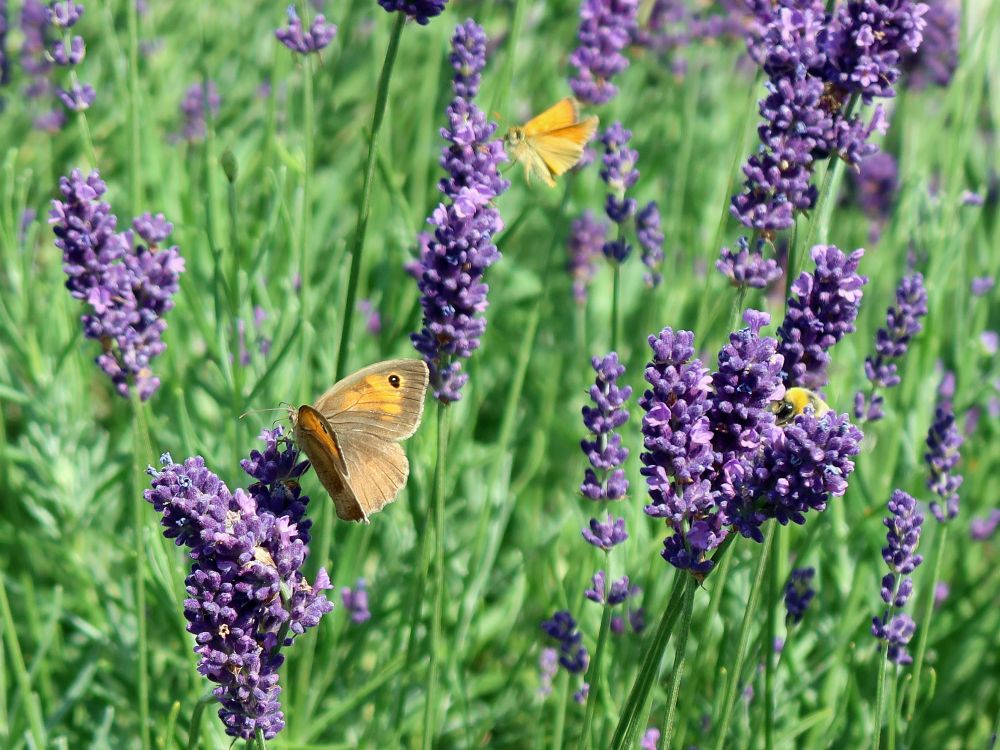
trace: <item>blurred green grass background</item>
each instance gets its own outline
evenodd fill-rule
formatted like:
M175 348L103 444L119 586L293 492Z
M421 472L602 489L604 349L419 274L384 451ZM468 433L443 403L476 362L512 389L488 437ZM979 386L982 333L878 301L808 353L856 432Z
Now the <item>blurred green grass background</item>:
M97 156L93 164L72 120L57 136L31 129L35 106L20 95L16 71L0 121L0 265L0 465L3 662L0 671L0 746L74 748L139 748L131 413L92 362L98 345L83 338L46 217L60 177L75 168L99 167L122 225L142 211L165 212L188 265L155 369L164 383L149 404L153 454L198 455L231 486L245 484L238 465L275 414L243 412L311 400L333 381L348 263L346 249L356 222L375 88L392 20L370 0L327 1L324 11L340 33L312 70L315 112L310 204L305 206L304 68L272 35L285 18L281 4L235 2L154 4L139 18L138 39L152 49L138 60L141 191L130 193L127 5L123 0L91 0L80 27L89 51L80 71L99 96L87 117ZM985 407L997 393L998 367L978 335L1000 325L997 290L977 299L968 292L971 277L1000 275L1000 224L995 196L982 207L961 205L962 191L986 193L1000 163L1000 4L966 3L959 70L951 87L918 92L901 87L882 146L900 159L900 191L892 217L875 246L868 243L868 222L843 187L817 240L867 251L860 271L870 276L856 332L834 349L828 402L847 412L909 252L926 275L931 311L902 368L902 385L887 394L887 418L869 427L849 492L804 526L781 530L776 556L783 578L793 564L817 566L818 597L781 658L774 723L778 747L864 748L870 740L878 654L868 628L880 606L884 505L895 486L926 500L923 444L943 370L957 373L957 409L983 412L962 453L962 509L940 565L951 594L933 617L925 687L904 737L909 748L988 747L1000 708L997 542L970 543L967 522L997 506L1000 422ZM512 187L498 202L507 227L496 241L504 258L487 273L491 301L483 346L467 364L472 379L451 417L446 530L447 585L440 748L549 748L560 721L571 747L584 717L563 674L547 701L538 695L539 622L560 607L575 613L591 652L601 613L581 595L602 559L578 534L594 510L577 492L584 466L580 413L592 375L588 359L610 345L611 272L601 267L584 310L573 302L564 265L568 222L586 208L600 213L605 195L594 167L567 181L568 192L524 185L519 169L509 168ZM623 268L623 379L641 394L647 335L666 325L693 330L709 363L731 329L736 293L714 269L724 212L744 157L755 145L757 82L744 64L742 40L688 46L682 77L650 52L634 54L617 99L598 111L604 125L618 118L633 131L641 177L633 195L660 203L666 237L665 284L647 291L637 259ZM357 627L341 604L289 652L282 679L287 729L269 745L276 748L418 747L422 728L430 595L419 583L435 452L433 403L420 431L407 445L413 473L401 499L365 527L338 523L314 475L303 480L318 527L307 575L325 564L338 590L363 576L369 583L373 618ZM448 41L456 23L472 16L494 40L479 102L507 127L567 94L567 58L576 43L577 2L455 1L426 27L407 25L391 84L359 296L372 300L384 323L377 336L356 321L349 368L413 352L407 335L420 324L416 285L403 269L437 197L439 130L450 95ZM153 510L144 504L151 735L154 747L228 747L211 703L190 746L189 727L209 686L198 673L182 611L187 558L160 536ZM676 747L709 745L758 548L739 543L725 591L697 597ZM625 432L632 497L621 506L631 536L616 564L642 587L647 620L656 621L674 574L659 556L663 527L642 514L645 481L638 473L640 411L635 407ZM644 639L629 634L613 638L605 665L610 694L597 711L598 736L608 737L637 669ZM175 143L185 87L202 79L215 80L223 101L203 144ZM739 702L732 747L758 747L762 707L752 700ZM241 295L236 310L221 300L215 264L238 258ZM251 364L234 366L233 315L246 323ZM745 677L759 692L764 609ZM745 304L769 309L777 324L784 301L751 291ZM916 572L917 615L929 590L933 564ZM231 186L218 162L228 148L240 170ZM929 517L921 548L929 552L940 529ZM295 289L303 237L309 276ZM650 724L662 721L664 695L657 689ZM735 243L739 228L728 218L720 243ZM257 305L267 313L259 330L252 324ZM273 342L266 356L255 345L255 336ZM21 232L26 208L38 216Z

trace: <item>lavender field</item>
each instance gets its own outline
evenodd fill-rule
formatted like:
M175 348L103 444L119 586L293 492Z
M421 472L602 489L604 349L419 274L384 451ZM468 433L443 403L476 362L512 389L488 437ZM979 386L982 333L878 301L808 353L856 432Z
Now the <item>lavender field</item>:
M301 0L288 5L228 0L0 0L0 747L4 750L335 750L343 748L468 750L993 749L1000 722L1000 5L998 0Z

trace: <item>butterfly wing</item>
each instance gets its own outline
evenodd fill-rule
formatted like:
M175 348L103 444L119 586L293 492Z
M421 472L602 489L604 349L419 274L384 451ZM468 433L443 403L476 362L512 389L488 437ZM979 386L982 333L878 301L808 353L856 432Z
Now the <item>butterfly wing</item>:
M556 183L552 176L551 171L542 157L537 151L535 147L527 141L523 141L513 150L512 159L524 165L526 181L530 185L532 176L536 176L550 187L554 187Z
M525 123L522 128L526 138L571 126L578 122L579 112L578 104L574 98L567 97L553 105Z
M339 381L318 399L313 407L324 416L339 438L343 439L350 434L358 434L367 438L395 441L410 437L420 424L429 377L427 365L420 359L396 359L373 364Z
M367 516L357 499L348 481L349 470L340 442L327 420L315 409L307 405L302 405L294 416L294 437L296 444L307 456L316 474L333 501L338 517L344 520L367 521Z
M562 175L582 158L584 146L591 140L596 130L599 119L595 116L591 116L580 122L572 125L535 136L528 141L533 150L543 162L551 178Z
M339 438L349 473L348 485L365 521L370 515L379 511L394 500L408 479L409 464L403 448L398 442L366 439L360 433L346 433Z

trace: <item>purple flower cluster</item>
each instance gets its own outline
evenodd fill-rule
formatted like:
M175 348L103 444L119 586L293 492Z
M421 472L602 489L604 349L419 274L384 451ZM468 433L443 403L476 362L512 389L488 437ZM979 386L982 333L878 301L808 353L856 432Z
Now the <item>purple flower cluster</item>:
M971 280L970 287L970 291L973 296L980 297L989 294L995 286L995 281L992 277L986 276L981 277L975 277Z
M866 399L864 392L860 390L855 397L855 417L874 422L884 416L882 395L875 393L876 388L890 388L899 385L898 362L905 355L911 341L922 329L922 319L928 312L926 291L922 275L916 272L903 278L896 290L896 305L888 309L886 326L877 332L875 346L875 355L865 359L865 375L871 383L871 396Z
M949 521L957 515L959 508L959 497L958 490L964 478L954 470L960 458L960 448L964 440L957 427L954 413L950 404L944 400L937 405L934 418L926 439L927 451L924 456L929 468L927 486L938 498L930 503L930 509L937 520L942 523Z
M760 239L752 250L747 237L739 237L737 244L738 249L735 253L725 246L721 249L720 258L716 263L717 270L729 279L733 285L739 287L744 286L759 289L763 289L781 278L783 272L776 259L765 259L763 252L764 241Z
M153 485L143 495L163 517L164 536L188 548L193 564L185 582L188 597L184 604L188 631L195 636L195 652L200 658L198 671L218 686L212 691L221 703L219 714L230 736L251 740L259 729L267 740L274 737L284 726L277 672L284 660L281 650L333 608L321 592L331 587L326 571L321 568L311 586L300 571L308 554L309 521L303 518L308 498L300 496L298 479L308 466L283 439L281 428L263 432L264 452L255 451L241 465L254 481L246 490L239 488L233 493L197 456L176 465L167 453L161 458L162 470L149 469Z
M648 515L665 519L672 535L664 540L663 557L674 566L702 575L713 567L707 553L719 546L732 530L761 542L760 524L772 517L782 523L804 523L807 510L823 510L830 496L843 496L862 436L845 415L827 414L819 419L807 412L782 429L776 426L769 405L783 396L782 359L774 339L760 337L760 329L770 321L766 314L748 309L743 317L748 327L732 334L728 345L720 352L717 372L711 373L694 356L693 333L665 328L658 337L648 339L654 355L644 374L651 387L642 395L644 451L640 456L652 503L644 508Z
M622 53L635 31L639 0L582 0L580 7L579 47L571 54L570 62L577 72L570 80L570 85L576 97L583 103L597 105L607 103L617 94L617 86L611 82L613 77L623 72L629 65L628 60Z
M580 490L583 495L593 500L619 500L626 496L629 486L622 466L630 453L622 444L621 437L616 431L629 420L629 414L625 406L632 393L631 386L619 387L617 381L626 369L619 362L618 355L613 352L603 358L593 357L592 365L596 373L596 379L589 392L594 406L584 406L582 410L584 425L591 434L590 438L581 441L581 447L590 464L586 471Z
M43 101L47 106L55 95L55 89L50 77L53 66L48 53L49 23L48 9L41 0L25 0L21 13L20 24L23 39L20 52L21 68L29 80L24 92L28 99ZM35 118L34 125L37 129L47 132L56 132L62 128L66 118L64 110L60 108L46 110Z
M345 609L350 613L351 621L355 624L361 624L367 621L371 618L371 614L369 610L369 602L365 579L358 579L353 589L346 587L341 589L342 598Z
M89 108L96 98L95 90L88 84L80 84L72 70L83 61L85 54L85 46L83 38L70 32L84 14L84 6L68 0L56 0L48 5L47 12L48 28L61 37L50 41L47 58L58 67L68 69L70 82L68 87L59 87L56 92L59 99L67 110L75 112L83 111Z
M860 248L847 256L835 246L816 245L810 254L816 265L815 273L802 272L792 285L787 314L778 330L779 350L784 359L784 382L786 387L799 386L814 389L821 389L827 382L827 368L830 362L829 349L847 334L855 330L855 322L867 277L858 274L857 269L864 252Z
M802 620L809 605L816 593L811 584L815 575L815 569L811 567L792 570L785 587L784 596L784 601L786 609L786 623L791 624L798 624Z
M858 166L858 170L850 172L858 204L872 222L869 234L870 242L876 242L881 234L882 227L889 217L898 191L898 168L896 160L892 155L880 151L863 159Z
M916 500L902 490L896 489L888 504L889 515L882 521L887 529L887 546L883 548L882 555L890 571L881 580L881 596L887 607L882 616L873 618L872 633L877 639L888 641L888 659L895 664L908 664L913 660L905 649L915 630L915 624L908 614L893 614L894 611L904 606L912 593L913 585L910 575L922 563L923 557L916 553L924 517L916 511Z
M986 517L971 519L969 528L970 538L974 541L980 542L989 540L995 533L1000 524L1000 509L993 508Z
M624 238L624 227L635 214L637 207L636 201L627 195L628 189L634 186L640 174L635 167L639 154L628 146L632 135L631 131L623 128L620 122L615 122L607 128L601 137L605 150L600 176L610 189L605 206L607 217L619 227L616 238L605 242L603 249L604 255L610 260L620 263L625 261L631 253L631 246Z
M661 733L658 729L650 727L646 730L640 744L640 750L657 750L657 744L661 738Z
M899 76L900 53L918 49L924 22L921 16L927 7L909 0L849 0L829 15L820 0L781 0L776 7L761 5L757 14L757 29L749 48L768 76L767 95L760 102L760 148L744 165L744 192L732 197L731 213L744 225L769 234L792 226L795 212L813 208L819 193L811 181L816 162L835 154L854 166L877 149L867 141L874 131L884 132L887 125L882 108L877 106L868 122L852 112L856 97L868 104L874 98L894 96L893 84Z
M448 0L379 0L379 4L386 12L401 12L413 19L419 24L424 25L428 24L430 19L442 13Z
M601 255L603 246L607 240L607 226L598 220L589 209L572 222L568 243L569 258L567 268L572 278L573 296L576 302L581 304L586 303L588 288L596 271L596 259Z
M192 143L203 141L207 133L206 117L209 113L214 118L219 112L221 101L216 84L210 80L205 83L194 83L188 87L180 104L182 123L180 132L173 136L174 140Z
M621 604L639 591L638 587L630 584L628 576L623 576L619 579L608 584L605 572L601 570L594 574L591 587L585 590L586 598L596 603L611 607Z
M430 218L435 233L420 235L419 287L423 312L423 329L410 338L429 366L435 397L444 403L457 401L468 378L454 358L467 358L480 345L480 338L485 330L488 286L482 282L483 273L501 257L492 238L504 225L492 201L510 186L499 174L499 165L507 159L501 140L492 138L497 128L471 100L478 91L479 75L485 66L487 37L482 28L469 19L457 27L452 40L455 97L448 108L449 125L441 134L449 142L442 152L441 163L449 175L440 181L439 187L447 202L439 204Z
M650 201L645 207L638 211L635 218L636 232L637 239L642 250L641 259L647 270L644 275L644 281L648 287L657 287L663 280L661 269L664 257L663 244L665 239L661 226L661 218L659 210L655 202Z
M59 187L64 199L53 201L50 221L56 238L55 244L63 253L63 268L68 277L66 285L73 297L86 303L91 311L81 317L85 336L102 342L103 350L96 361L111 379L120 395L129 397L131 387L135 386L141 399L148 399L159 386L159 380L150 369L151 360L166 349L161 337L166 326L163 315L174 306L172 298L179 288L179 274L184 270L184 261L176 247L157 248L173 227L160 216L154 219L148 215L136 219L136 229L148 245L138 244L133 231L116 232L117 220L107 203L100 200L107 188L96 170L85 177L75 169L70 176L61 178Z
M553 648L543 648L540 653L539 658L539 683L538 694L543 700L551 695L553 687L553 680L556 675L559 666L558 655L558 651Z
M10 62L7 50L7 35L9 31L9 20L7 0L0 0L0 86L8 85L10 78ZM2 106L2 101L0 101L0 106Z
M581 674L585 672L589 664L589 654L581 642L583 637L578 630L576 622L568 611L556 611L551 619L541 622L542 631L559 643L559 664L571 674Z
M947 88L958 66L959 12L958 4L952 0L930 0L927 4L928 8L923 17L926 23L923 33L923 41L918 50L904 56L904 69L907 75L907 82L910 87L920 89L933 85Z
M279 28L275 32L276 38L291 51L304 55L318 52L328 46L335 36L337 31L337 26L326 22L325 17L321 14L315 15L308 31L304 29L301 19L297 13L294 5L290 4L287 9L288 26Z

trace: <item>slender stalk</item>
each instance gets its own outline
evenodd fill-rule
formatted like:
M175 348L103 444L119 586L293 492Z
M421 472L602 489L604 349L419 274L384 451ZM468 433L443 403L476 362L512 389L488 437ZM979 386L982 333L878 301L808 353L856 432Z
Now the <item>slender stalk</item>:
M192 712L188 732L187 750L196 750L200 743L200 738L202 721L202 717L208 705L212 704L216 699L214 695L209 693L198 700Z
M559 686L556 692L559 707L556 713L552 747L555 750L562 750L567 706L569 698L569 674L565 669L559 669L560 674L558 678Z
M423 728L422 749L430 750L436 733L438 678L445 582L444 567L444 507L447 437L448 407L444 404L439 403L437 417L437 462L435 478L433 518L435 539L435 596L430 637L430 661L428 673Z
M635 731L638 719L644 708L675 624L680 612L680 606L685 589L690 586L694 586L694 579L686 571L677 571L669 600L662 613L661 620L650 647L646 650L640 669L624 706L610 746L610 750L622 750L627 747L631 748L630 740Z
M897 714L898 709L897 704L897 694L899 674L899 665L894 665L893 673L891 677L890 686L889 703L890 717L888 723L888 731L887 746L888 750L895 750L896 742Z
M603 613L594 658L590 663L587 674L590 678L590 683L584 723L578 744L579 750L585 750L591 746L591 735L594 716L598 699L598 694L602 687L600 682L601 674L601 665L610 629L612 607L605 600L603 609ZM605 590L605 597L610 589L610 570Z
M4 640L11 659L14 676L23 705L28 717L28 733L36 748L47 747L45 726L37 694L32 690L31 676L25 664L7 594L6 575L0 571L0 621Z
M765 750L771 750L774 746L774 686L775 668L774 641L776 630L780 568L776 559L770 566L770 574L768 578L767 605L767 620L766 635L763 648L765 659L764 690L764 728Z
M397 55L401 36L406 20L406 14L397 12L389 43L377 86L375 106L366 165L363 181L362 196L354 237L351 246L351 263L338 350L336 370L336 379L340 380L347 372L348 349L350 342L365 238L370 212L370 203L378 146L388 98L389 84Z
M944 550L946 546L950 527L948 523L940 524L940 529L935 545L933 574L930 587L925 590L924 597L924 608L921 619L921 624L913 670L913 677L908 695L905 715L908 721L912 721L919 692L919 684L928 641L934 606L934 591L939 580Z
M144 405L139 396L137 387L133 384L130 390L134 425L134 448L133 452L134 486L132 494L133 516L133 537L135 561L135 591L137 634L138 719L140 727L140 739L143 750L150 748L149 734L149 697L147 631L145 599L146 555L144 530L144 504L143 493L146 483L146 469L150 462L152 454Z
M881 739L882 720L883 710L885 677L886 667L888 660L888 641L884 641L880 650L880 659L876 697L876 711L872 729L873 739L873 750L879 750Z
M255 732L255 738L257 750L266 750L266 745L263 730L258 727Z
M673 668L668 684L667 691L668 699L666 716L663 727L663 737L661 747L665 750L669 750L675 730L676 722L676 709L680 686L685 666L687 645L690 632L694 598L697 588L689 585L685 590L677 643L675 647L675 656Z
M725 747L743 669L747 654L752 625L759 602L764 576L766 570L775 533L776 521L770 521L765 535L751 590L741 625L736 660L732 670L728 677L723 706L723 713L715 746L717 750L721 750Z
M311 270L309 266L310 219L312 202L312 188L314 164L314 110L313 69L310 55L305 55L303 62L303 128L304 150L304 168L299 221L299 299L304 319L309 320L310 311L307 305L310 296L307 291ZM308 337L303 337L303 342L308 342Z
M141 160L140 93L138 69L139 52L138 35L138 14L135 2L126 2L126 7L128 42L128 85L129 91L128 104L129 146L129 181L131 214L137 217L142 209L144 197L142 189L141 170Z
M618 348L620 339L621 297L621 264L617 262L613 262L613 285L612 308L611 331L611 351L618 352Z

